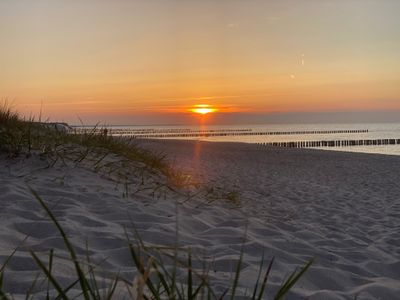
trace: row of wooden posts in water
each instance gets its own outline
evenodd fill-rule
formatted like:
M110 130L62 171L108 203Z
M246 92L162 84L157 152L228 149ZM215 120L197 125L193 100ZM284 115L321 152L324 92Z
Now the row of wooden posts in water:
M97 133L102 134L106 130L109 134L114 135L139 135L172 134L181 134L196 133L201 134L214 133L237 132L250 132L253 130L248 128L242 129L201 129L197 130L186 128L168 128L148 129L144 128L142 129L120 128L110 128L104 127L94 128L76 127L71 130L75 134L92 133Z
M250 129L227 129L205 130L192 130L185 129L174 131L174 129L162 131L163 130L146 132L146 130L141 131L141 129L104 129L96 128L92 129L82 128L73 128L72 132L76 134L92 133L99 134L105 134L137 138L180 138L230 136L239 136L292 135L307 135L330 134L344 134L369 133L368 129L344 130L316 130L294 131L283 131L255 132ZM312 148L335 147L368 146L391 145L400 145L400 139L370 139L348 140L333 140L311 141L297 141L275 142L270 142L258 143L258 145L291 148Z
M184 133L162 134L156 134L124 135L136 138L182 138L205 137L228 136L256 136L291 135L301 135L314 134L312 135L321 134L327 134L364 133L368 133L368 129L362 129L358 130L326 130L304 131L287 131L265 132L241 131L213 132L196 132Z
M400 139L366 139L362 140L343 140L321 141L304 141L282 142L276 142L258 143L264 146L284 147L289 148L312 148L335 147L340 147L363 146L367 146L390 145L400 145Z
M250 129L221 129L199 130L181 130L183 131L172 129L163 129L151 131L147 131L138 129L123 129L101 128L94 128L90 129L86 128L74 128L69 132L76 134L102 134L115 135L136 138L182 138L205 137L230 136L252 136L291 135L324 134L367 133L368 129L346 130L314 130L292 131L266 131L262 132L258 131L253 131Z

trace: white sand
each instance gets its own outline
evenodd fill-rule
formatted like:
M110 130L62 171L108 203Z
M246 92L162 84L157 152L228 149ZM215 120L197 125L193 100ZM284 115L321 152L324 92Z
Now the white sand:
M289 299L353 299L357 294L359 299L400 299L400 157L292 149L270 149L248 144L212 143L189 141L140 141L141 146L165 152L176 166L202 183L202 187L214 187L214 195L240 199L240 209L223 200L205 204L200 196L177 207L176 200L182 201L186 198L161 187L154 196L151 188L134 193L136 187L141 187L141 177L134 173L128 178L133 181L127 197L122 197L124 186L93 170L87 164L62 166L61 162L46 170L46 163L35 156L25 160L0 159L0 266L25 237L29 235L6 268L5 285L7 290L21 297L29 287L38 269L30 257L28 249L35 250L44 260L50 248L56 248L58 275L66 285L70 282L71 265L63 258L67 256L60 236L28 189L27 183L47 202L67 232L79 254L86 254L85 243L87 239L93 262L103 262L101 269L114 272L120 271L123 276L131 280L134 275L123 226L131 227L133 221L145 242L163 245L173 245L175 238L176 210L178 210L179 241L183 245L193 247L193 251L214 262L211 272L214 287L221 292L231 282L229 272L234 270L240 251L247 223L248 227L241 287L253 287L262 253L269 259L276 256L266 295L271 295L286 276L297 267L302 265L312 257L316 259L312 267L290 293ZM145 182L149 188L163 183L163 177L152 176Z

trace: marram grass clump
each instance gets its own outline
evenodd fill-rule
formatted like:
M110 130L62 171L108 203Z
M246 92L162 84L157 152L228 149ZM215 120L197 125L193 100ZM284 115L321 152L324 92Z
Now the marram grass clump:
M104 134L98 134L99 131L97 127L82 133L77 133L72 130L67 130L58 126L57 123L51 123L36 121L33 117L28 119L23 118L5 102L0 108L0 151L11 157L25 156L29 156L33 153L39 154L49 160L49 164L53 165L58 162L72 161L76 163L82 162L88 159L95 159L94 167L98 167L107 156L114 155L118 156L128 162L136 162L146 166L149 172L156 172L167 176L172 184L180 185L187 184L184 177L173 169L165 160L165 156L157 153L140 148L133 143L132 139L121 137L117 138Z

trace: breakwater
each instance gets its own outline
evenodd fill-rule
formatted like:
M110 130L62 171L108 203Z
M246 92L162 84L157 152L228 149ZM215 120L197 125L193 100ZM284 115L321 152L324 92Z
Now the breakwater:
M400 138L398 139L373 139L351 140L336 140L326 141L328 140L322 141L304 141L282 142L277 142L257 143L264 146L284 147L289 148L312 148L335 147L341 147L364 146L368 146L391 145L400 145Z
M179 132L156 132L146 133L128 130L122 131L107 130L107 134L114 135L120 135L135 138L140 138L144 139L149 138L192 138L211 137L234 136L269 136L292 135L306 135L347 134L351 134L368 133L368 129L346 130L314 130L292 131L254 131L246 129L225 129L221 130L214 130ZM104 128L103 130L98 133L104 132Z
M145 129L115 128L109 128L106 127L102 128L74 128L70 131L77 134L92 133L103 134L106 130L108 134L115 135L121 135L138 136L147 135L151 136L158 135L168 135L172 134L176 135L187 134L199 134L222 133L232 133L251 132L253 129L221 129L195 130L186 128L178 129L173 128L171 129L167 128L163 129Z

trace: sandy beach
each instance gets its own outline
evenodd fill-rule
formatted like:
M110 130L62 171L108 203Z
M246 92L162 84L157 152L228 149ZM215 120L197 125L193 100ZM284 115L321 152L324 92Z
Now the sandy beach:
M172 0L56 1L48 0L0 1L0 247L0 300L396 300L400 297L400 0Z
M0 203L0 267L14 249L18 249L6 267L4 282L6 290L22 299L39 270L28 252L34 249L44 260L50 248L54 248L57 259L57 276L67 285L71 280L69 275L73 272L61 237L28 188L35 190L49 206L65 229L79 255L86 255L86 241L91 259L99 264L105 278L116 272L131 282L135 275L127 247L126 231L133 238L133 226L147 244L170 247L178 239L180 247L192 247L193 253L210 264L210 276L216 291L222 292L229 283L244 243L244 260L239 289L243 293L254 285L263 252L266 260L275 259L265 296L267 300L291 272L314 257L313 265L289 293L287 299L398 299L400 292L400 157L298 149L279 149L239 143L215 143L195 141L176 141L144 140L137 142L140 146L166 155L169 162L199 186L198 191L192 189L193 196L188 196L187 192L171 191L163 185L165 178L156 174L146 176L145 183L139 173L129 175L129 186L104 172L95 170L90 163L74 164L60 162L49 168L46 161L37 155L26 158L0 158ZM121 287L119 299L128 296Z

